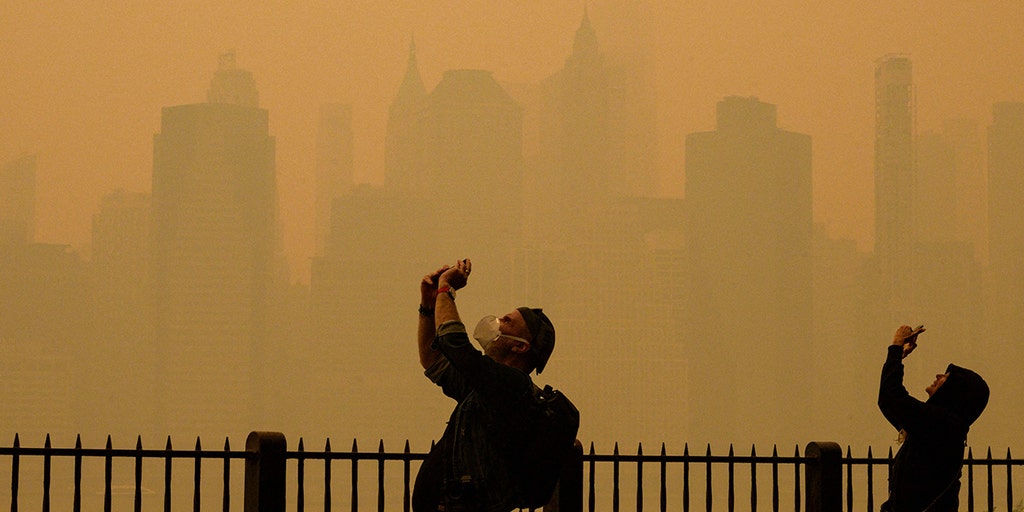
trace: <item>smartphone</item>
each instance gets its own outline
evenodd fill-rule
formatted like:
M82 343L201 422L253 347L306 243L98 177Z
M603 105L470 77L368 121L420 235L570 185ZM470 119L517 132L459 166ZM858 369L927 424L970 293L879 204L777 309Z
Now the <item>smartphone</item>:
M920 325L913 329L911 335L919 334L924 328L924 325Z

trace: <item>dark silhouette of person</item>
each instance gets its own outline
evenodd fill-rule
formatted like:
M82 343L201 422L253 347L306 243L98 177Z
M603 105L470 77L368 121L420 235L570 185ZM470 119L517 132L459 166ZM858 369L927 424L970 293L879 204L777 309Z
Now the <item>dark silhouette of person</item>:
M528 445L533 408L535 386L529 373L543 370L554 347L555 335L553 324L539 308L520 307L500 317L486 316L478 323L473 336L481 346L483 353L474 348L456 309L455 291L465 286L472 269L469 259L459 261L453 266L444 266L422 278L418 342L420 362L429 378L458 403L451 415L441 439L433 448L417 473L412 500L415 512L458 511L506 512L522 506L524 494L524 462L521 455Z
M902 324L896 331L881 373L878 404L883 415L898 431L901 444L892 464L889 479L889 497L880 510L891 512L950 512L958 510L960 481L967 435L970 427L986 407L989 397L989 388L985 381L973 371L950 363L944 373L937 374L934 382L925 388L929 398L923 402L909 395L903 383L904 369L902 360L917 348L917 337L926 330L922 326L914 329Z

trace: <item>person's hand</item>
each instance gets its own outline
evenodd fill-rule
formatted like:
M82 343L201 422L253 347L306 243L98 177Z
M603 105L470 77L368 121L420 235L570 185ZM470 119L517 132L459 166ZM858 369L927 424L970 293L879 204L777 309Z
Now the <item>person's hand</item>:
M925 329L923 325L913 330L910 326L905 325L901 325L896 331L894 335L893 345L897 345L903 347L903 352L902 357L905 358L917 348L917 336L925 331Z
M457 260L456 265L446 269L438 278L438 286L449 286L455 290L461 289L467 284L472 265L469 259Z
M420 284L421 298L421 304L431 308L433 307L434 301L439 283L439 279L443 272L449 269L449 265L443 265L442 267L428 274L423 277Z

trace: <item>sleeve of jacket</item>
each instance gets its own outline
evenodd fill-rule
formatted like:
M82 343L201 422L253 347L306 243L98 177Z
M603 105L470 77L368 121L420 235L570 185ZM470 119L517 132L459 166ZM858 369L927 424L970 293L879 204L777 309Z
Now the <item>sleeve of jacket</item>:
M947 415L937 408L910 396L903 383L904 375L904 366L902 362L902 347L895 345L888 346L887 357L882 369L878 399L878 406L883 415L892 426L898 430L902 429L908 432L922 431L948 421Z
M895 345L889 345L887 353L887 357L882 369L878 397L878 406L886 420L897 430L904 428L905 417L910 409L916 409L921 405L919 401L910 396L903 384L904 368L902 361L902 347Z

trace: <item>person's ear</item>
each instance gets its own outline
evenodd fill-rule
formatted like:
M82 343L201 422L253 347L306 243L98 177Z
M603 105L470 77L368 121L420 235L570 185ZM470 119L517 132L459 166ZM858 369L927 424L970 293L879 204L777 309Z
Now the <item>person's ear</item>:
M516 353L526 353L530 351L530 346L528 343L520 341L516 341L516 344L512 347L512 351Z

